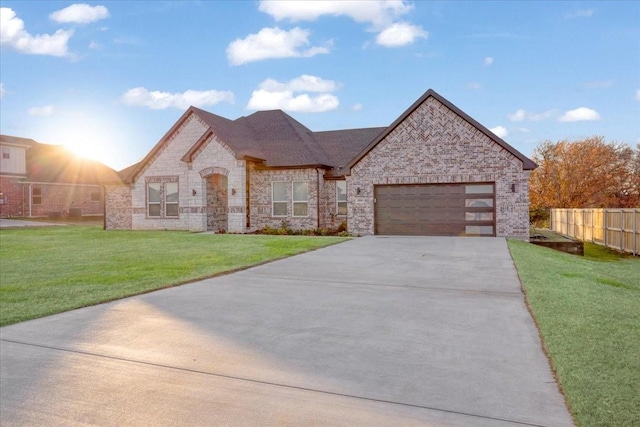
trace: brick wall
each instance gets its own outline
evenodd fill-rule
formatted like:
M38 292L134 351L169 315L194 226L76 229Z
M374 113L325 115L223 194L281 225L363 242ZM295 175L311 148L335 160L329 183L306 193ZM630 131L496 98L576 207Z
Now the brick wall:
M213 134L194 155L191 163L180 160L195 144L208 128L196 115L190 115L162 146L137 177L132 189L131 201L132 221L132 229L159 229L200 231L224 229L228 231L241 233L246 231L245 204L245 161L236 159L229 147L217 140ZM177 180L179 184L179 217L148 217L147 212L147 191L146 184L150 180L157 182L169 182ZM226 179L228 200L226 218L207 219L207 178L222 174Z
M365 235L374 234L374 211L373 186L377 184L495 182L496 200L496 235L501 236L511 236L528 239L528 172L522 170L522 162L469 123L432 97L429 97L383 140L355 165L347 178L348 206L348 226L351 233ZM511 184L517 184L517 192L511 192Z
M48 217L52 215L68 216L72 208L85 216L103 216L104 209L103 198L104 194L102 186L96 185L89 185L42 183L25 183L15 178L0 177L0 191L3 195L4 203L0 205L0 217ZM40 190L40 197L30 197L30 186L33 193Z
M310 229L318 227L318 186L321 173L312 168L302 169L276 170L257 170L252 166L250 173L250 207L251 225L253 230L267 226L274 227L280 227L282 221L287 221L293 229ZM304 217L293 217L292 182L306 182L308 186L308 205L307 209L308 215ZM287 215L283 217L272 216L272 182L287 182Z
M105 226L107 230L116 229L132 229L132 197L131 186L127 185L109 185L104 187L106 191L105 200Z
M23 187L20 183L18 178L0 176L0 193L2 193L2 201L0 201L0 217L19 217L28 215L28 210L25 214L25 210L23 196Z
M320 227L329 229L338 227L342 222L347 220L347 217L343 215L337 215L336 183L338 181L332 180L321 180L320 205Z
M98 216L103 215L104 210L103 197L103 190L101 186L52 184L42 183L44 184L31 184L32 197L31 212L31 217L46 217L59 214L63 216L67 216L74 210L80 212L82 216ZM28 211L29 202L29 185L23 184L26 188L24 192L24 205ZM33 195L34 190L38 188L41 190L40 204L36 204ZM95 201L91 199L93 193L97 193ZM25 216L30 215L27 210Z

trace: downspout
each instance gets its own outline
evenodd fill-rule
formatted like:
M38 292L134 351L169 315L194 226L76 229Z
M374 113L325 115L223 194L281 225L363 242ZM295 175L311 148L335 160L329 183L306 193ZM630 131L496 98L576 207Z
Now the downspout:
M29 218L33 217L32 216L32 185L30 182L29 187L29 194L28 198L29 208Z

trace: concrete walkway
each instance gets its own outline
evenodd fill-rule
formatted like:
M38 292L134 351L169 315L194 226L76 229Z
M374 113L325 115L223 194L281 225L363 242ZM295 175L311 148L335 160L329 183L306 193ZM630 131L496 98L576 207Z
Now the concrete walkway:
M525 306L518 278L503 238L367 237L225 276L6 327L0 330L0 416L3 425L221 425L506 426L510 425L571 426L572 421L543 354L537 331Z
M36 227L59 226L63 226L67 224L55 223L51 223L36 221L17 220L13 219L0 218L0 229L7 228L15 228Z

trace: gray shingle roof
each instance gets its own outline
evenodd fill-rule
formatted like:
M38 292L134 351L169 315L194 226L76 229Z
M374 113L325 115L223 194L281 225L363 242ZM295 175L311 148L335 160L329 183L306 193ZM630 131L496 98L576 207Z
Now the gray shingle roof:
M430 89L389 126L382 127L314 132L281 110L259 111L247 116L231 120L191 106L141 162L134 167L127 168L125 181L133 182L137 175L154 156L167 140L191 114L195 114L210 128L181 159L191 162L200 145L205 142L210 134L214 134L218 140L226 144L234 153L237 158L250 158L263 161L263 167L323 167L329 170L328 176L342 176L350 173L350 169L423 102L429 97L433 96L453 111L523 162L523 168L529 171L537 166L529 159L434 91Z
M192 107L193 111L209 126L218 139L228 145L239 158L247 156L265 160L265 166L274 167L308 166L313 165L331 167L344 165L363 149L379 133L385 128L356 129L321 132L314 132L281 110L260 111L232 121L197 108Z

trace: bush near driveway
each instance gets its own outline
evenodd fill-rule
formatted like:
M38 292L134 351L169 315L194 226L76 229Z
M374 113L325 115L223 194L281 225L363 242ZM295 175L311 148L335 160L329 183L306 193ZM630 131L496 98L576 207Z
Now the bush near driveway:
M0 230L0 326L189 282L240 269L348 240L344 238L326 237L197 234L171 231L103 231L100 227L72 226Z
M599 259L609 259L603 262L592 258L575 256L511 239L509 244L530 308L538 326L549 356L575 420L581 426L640 426L640 259L631 257L607 256L592 252Z

